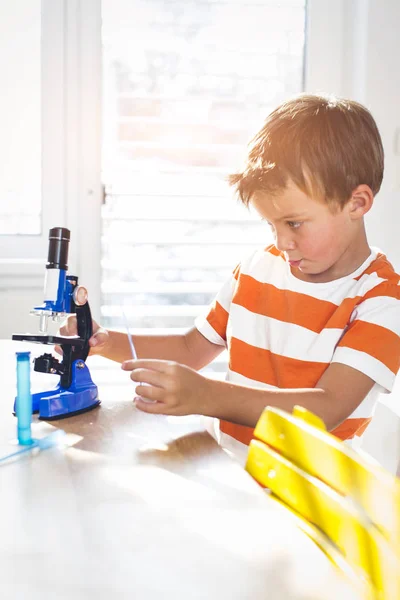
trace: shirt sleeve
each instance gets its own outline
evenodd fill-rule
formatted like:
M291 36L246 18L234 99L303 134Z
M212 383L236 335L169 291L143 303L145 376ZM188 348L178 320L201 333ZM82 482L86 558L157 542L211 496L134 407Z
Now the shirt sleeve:
M227 339L226 332L230 309L232 299L239 275L240 271L240 265L238 265L230 276L225 282L219 291L212 304L208 308L206 313L196 318L195 322L195 326L204 337L213 343L227 347Z
M365 374L382 387L387 393L392 391L396 375L400 366L400 287L396 285L386 286L379 291L386 295L372 294L357 306L352 315L352 319L336 348L331 362L342 363L354 368Z

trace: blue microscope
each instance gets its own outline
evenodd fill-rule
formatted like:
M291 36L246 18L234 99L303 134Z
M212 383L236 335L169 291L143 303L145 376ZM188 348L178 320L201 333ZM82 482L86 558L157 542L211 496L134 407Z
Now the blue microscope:
M46 353L34 359L34 371L60 375L60 381L54 389L32 394L32 411L39 414L39 419L53 420L67 417L90 410L99 406L98 389L92 380L85 361L89 353L89 340L92 335L92 319L88 301L81 303L78 298L78 277L67 275L68 267L68 253L70 237L70 230L56 226L49 231L49 244L44 291L44 303L30 311L40 317L40 335L22 334L11 335L13 340L60 345L63 352L63 358L61 362L50 353ZM47 335L48 319L58 321L73 313L76 314L78 335L71 337Z

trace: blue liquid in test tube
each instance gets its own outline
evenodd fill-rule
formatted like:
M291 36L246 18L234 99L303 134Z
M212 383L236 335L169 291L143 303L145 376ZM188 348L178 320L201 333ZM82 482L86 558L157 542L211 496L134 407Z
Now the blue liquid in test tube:
M30 387L30 352L16 352L17 362L17 392L16 405L17 427L18 442L22 445L28 445L33 443L31 431L32 411L32 399Z

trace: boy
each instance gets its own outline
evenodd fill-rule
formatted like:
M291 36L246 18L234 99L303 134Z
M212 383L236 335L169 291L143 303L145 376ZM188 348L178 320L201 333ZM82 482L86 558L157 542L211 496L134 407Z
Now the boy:
M104 330L94 323L95 334L91 340L92 352L121 362L137 386L136 406L146 412L179 415L196 413L220 419L218 438L221 444L243 458L256 423L265 405L273 405L289 411L296 403L319 415L332 433L343 439L350 439L364 431L371 418L379 392L391 392L400 363L400 279L382 252L368 246L363 217L370 209L382 183L384 160L382 144L376 124L367 109L354 101L309 95L302 95L284 103L271 113L260 131L251 142L245 169L229 178L243 203L252 205L273 230L275 243L244 260L221 289L207 315L196 320L196 326L182 336L135 336L134 340L139 360L129 360L129 348L126 334ZM227 381L213 381L196 372L215 358L226 346L229 354ZM74 334L74 326L61 329L63 334Z

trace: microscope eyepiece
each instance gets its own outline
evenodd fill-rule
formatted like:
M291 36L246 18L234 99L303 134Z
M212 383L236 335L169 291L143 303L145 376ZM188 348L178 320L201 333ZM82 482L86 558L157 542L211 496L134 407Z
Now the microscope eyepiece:
M67 271L68 269L68 255L70 236L70 232L68 229L60 227L56 227L49 230L49 239L48 258L46 266L46 269L59 269Z

